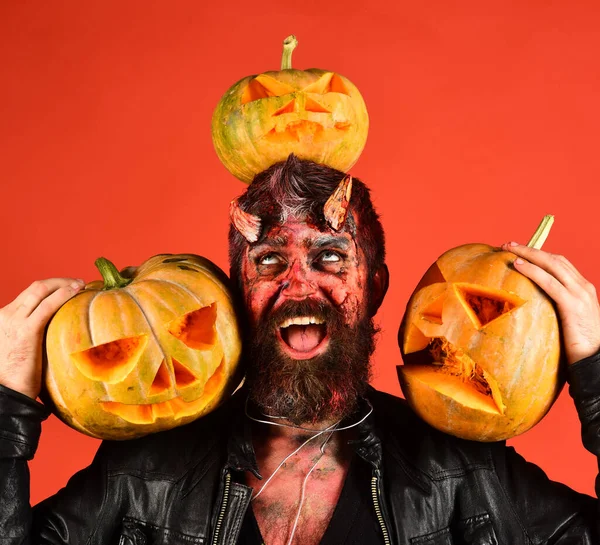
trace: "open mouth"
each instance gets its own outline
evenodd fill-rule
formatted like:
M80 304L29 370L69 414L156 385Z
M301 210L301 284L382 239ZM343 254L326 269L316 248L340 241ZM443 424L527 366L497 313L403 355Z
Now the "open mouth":
M283 350L295 359L309 359L315 357L326 350L329 340L327 326L323 319L313 316L300 316L284 320L277 331Z

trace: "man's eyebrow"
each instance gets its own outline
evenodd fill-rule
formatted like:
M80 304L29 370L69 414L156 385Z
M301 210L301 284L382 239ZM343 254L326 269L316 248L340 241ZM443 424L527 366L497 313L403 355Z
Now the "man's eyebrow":
M253 246L250 251L255 252L253 251L258 251L266 247L274 247L279 248L285 246L287 243L287 237L283 236L275 236L273 237L267 237L258 243Z
M332 236L325 236L317 238L316 240L311 240L311 239L304 241L304 246L308 248L313 247L317 248L321 248L326 246L331 247L335 247L343 250L347 249L349 245L349 241L345 238L338 237Z

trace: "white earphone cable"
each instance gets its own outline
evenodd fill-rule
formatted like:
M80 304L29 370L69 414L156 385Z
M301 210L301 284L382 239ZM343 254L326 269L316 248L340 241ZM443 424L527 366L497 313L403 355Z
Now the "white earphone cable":
M325 448L332 436L334 432L346 430L357 426L364 422L373 411L373 408L369 403L370 409L359 421L344 427L337 427L341 421L339 421L324 429L316 430L299 426L259 419L249 414L248 409L248 400L246 400L245 409L245 413L248 418L258 423L306 431L314 434L305 441L291 453L285 457L268 478L255 495L250 498L253 502L263 491L287 461L289 459L296 454L311 441L324 434L329 434L320 446L320 454L304 478L301 489L301 495L299 505L287 545L291 545L298 525L301 511L305 498L306 485L309 477L319 462L325 452ZM285 417L262 414L267 418L280 419Z

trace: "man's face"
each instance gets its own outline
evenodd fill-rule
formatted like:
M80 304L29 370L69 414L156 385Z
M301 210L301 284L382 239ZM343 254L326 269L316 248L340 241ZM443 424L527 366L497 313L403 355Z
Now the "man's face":
M352 409L355 400L366 384L369 374L369 358L373 344L373 327L371 318L368 314L367 271L363 255L352 235L346 232L322 231L302 220L290 220L283 224L272 227L262 240L248 248L242 262L243 293L251 332L248 341L249 366L248 379L253 399L266 409L297 422L342 416Z

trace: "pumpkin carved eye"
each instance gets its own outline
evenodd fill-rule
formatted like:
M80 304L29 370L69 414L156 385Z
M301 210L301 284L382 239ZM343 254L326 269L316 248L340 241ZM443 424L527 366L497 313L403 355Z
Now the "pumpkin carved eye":
M242 95L241 104L245 104L251 102L264 98L281 96L295 92L297 90L291 86L265 74L261 74L252 79L247 86Z
M120 339L105 343L77 353L72 354L75 365L82 374L88 378L110 384L121 382L136 366L149 341L146 335Z
M454 285L456 292L468 315L477 329L482 328L498 318L514 310L524 304L523 300L517 296L503 290L496 290L489 288L483 289L479 286L460 283Z
M318 80L302 88L295 88L290 85L265 74L258 75L249 82L242 95L241 100L242 105L258 100L271 97L279 97L300 91L304 93L320 94L337 93L350 96L349 92L340 76L331 72L327 72L321 76ZM311 110L307 104L306 111L321 111L330 112L327 110ZM293 111L293 103L291 111Z
M332 92L348 95L349 96L350 94L341 77L335 73L329 72L323 75L315 82L309 85L302 90L306 93L324 94Z
M72 355L76 366L81 373L88 378L110 384L114 384L124 380L136 366L148 343L147 335L119 339L90 348ZM217 315L217 303L210 305L185 314L171 322L168 326L168 331L190 348L197 350L206 350L213 347L217 339L217 335L215 326ZM183 386L191 384L197 379L181 364L173 359L173 363L177 386ZM170 386L169 374L163 360L152 385L151 391L161 391Z
M216 302L208 306L206 306L186 314L172 321L167 328L170 334L176 337L190 348L198 350L205 350L212 347L216 343L217 335L215 325L217 317L217 305Z

